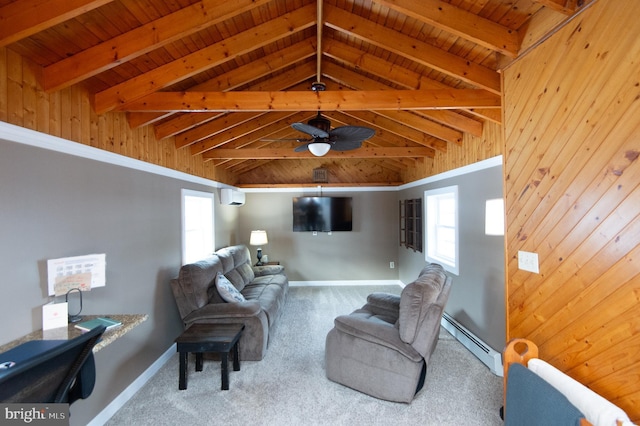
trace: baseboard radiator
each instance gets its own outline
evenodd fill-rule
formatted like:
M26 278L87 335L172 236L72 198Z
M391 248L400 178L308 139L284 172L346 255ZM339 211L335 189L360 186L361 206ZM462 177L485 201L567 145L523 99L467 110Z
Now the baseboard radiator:
M498 376L503 377L503 371L501 354L493 349L472 333L449 315L444 312L441 322L442 327L446 329L451 334L464 346L489 368L491 372Z

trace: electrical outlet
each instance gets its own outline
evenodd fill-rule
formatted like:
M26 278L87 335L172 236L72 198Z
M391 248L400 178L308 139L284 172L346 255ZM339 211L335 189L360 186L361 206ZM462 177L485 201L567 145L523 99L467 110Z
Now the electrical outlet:
M539 273L538 253L533 253L522 251L518 251L518 268L522 270L531 271L529 272Z
M389 265L390 269L394 269L395 267L395 262L391 261L390 261Z

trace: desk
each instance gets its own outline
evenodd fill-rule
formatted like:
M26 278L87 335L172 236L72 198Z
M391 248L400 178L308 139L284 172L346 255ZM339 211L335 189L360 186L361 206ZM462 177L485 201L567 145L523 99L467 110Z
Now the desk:
M122 325L111 329L105 332L101 340L94 346L93 353L97 352L148 319L148 314L124 314L122 315L83 315L82 321L86 321L95 318L103 316L107 316L120 321ZM58 334L62 330L37 330L31 333L4 345L0 346L0 354L28 341L37 340L60 340L65 339ZM83 333L79 329L75 328L75 323L69 323L67 329L66 338L71 339L78 336ZM52 331L56 333L49 333Z

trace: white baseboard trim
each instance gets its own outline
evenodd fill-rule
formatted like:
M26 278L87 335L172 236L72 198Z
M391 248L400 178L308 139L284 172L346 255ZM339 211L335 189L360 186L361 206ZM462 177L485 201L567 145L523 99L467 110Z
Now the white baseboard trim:
M354 286L377 285L398 285L404 288L404 284L399 280L358 280L338 281L334 281L329 280L325 281L289 281L289 285L293 287L318 286Z
M135 380L108 405L87 425L92 426L103 426L119 409L123 407L125 403L151 379L169 360L176 352L176 346L175 343L170 347L150 366Z

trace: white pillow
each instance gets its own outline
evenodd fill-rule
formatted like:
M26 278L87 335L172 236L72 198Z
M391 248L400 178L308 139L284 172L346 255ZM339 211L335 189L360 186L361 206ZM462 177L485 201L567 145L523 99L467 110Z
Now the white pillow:
M529 360L527 365L529 369L545 380L559 391L580 411L585 415L585 418L595 426L616 426L616 420L622 420L624 425L631 421L623 410L593 391L541 359L534 358Z
M226 277L220 273L218 273L216 279L216 287L221 297L227 302L233 303L247 301L244 297Z

